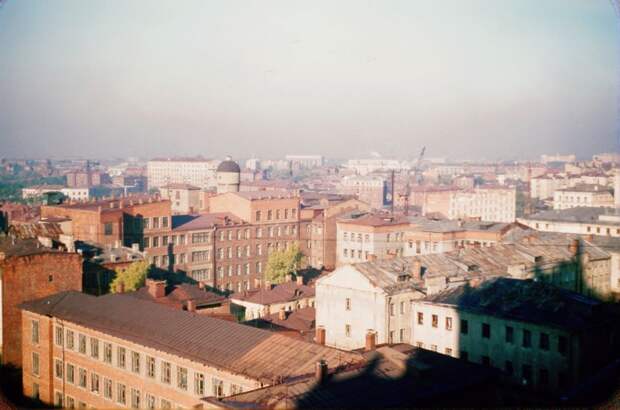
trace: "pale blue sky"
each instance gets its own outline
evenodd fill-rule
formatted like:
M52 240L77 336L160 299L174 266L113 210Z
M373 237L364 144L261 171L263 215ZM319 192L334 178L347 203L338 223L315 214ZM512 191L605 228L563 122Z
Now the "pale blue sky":
M91 156L222 155L275 157L289 153L318 153L331 157L365 156L373 150L388 155L415 156L423 144L429 156L493 158L536 156L543 152L576 152L584 156L618 148L616 112L618 28L609 0L547 0L251 1L9 0L0 10L0 156Z

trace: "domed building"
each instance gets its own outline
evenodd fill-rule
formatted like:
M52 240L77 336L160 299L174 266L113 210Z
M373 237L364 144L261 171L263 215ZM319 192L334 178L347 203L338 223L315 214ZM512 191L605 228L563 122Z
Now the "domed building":
M229 192L239 192L240 184L240 176L241 170L238 164L229 157L227 157L225 161L221 162L216 169L217 190L217 194Z

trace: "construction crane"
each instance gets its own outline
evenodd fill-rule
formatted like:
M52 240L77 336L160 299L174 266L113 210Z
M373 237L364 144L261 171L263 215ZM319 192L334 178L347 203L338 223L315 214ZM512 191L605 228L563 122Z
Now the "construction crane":
M416 161L413 165L413 175L416 185L418 185L420 181L419 177L420 171L420 165L422 160L424 156L426 147L424 146L421 150L419 155ZM404 214L408 216L409 208L409 202L411 194L410 176L411 168L407 172L406 190L404 196Z

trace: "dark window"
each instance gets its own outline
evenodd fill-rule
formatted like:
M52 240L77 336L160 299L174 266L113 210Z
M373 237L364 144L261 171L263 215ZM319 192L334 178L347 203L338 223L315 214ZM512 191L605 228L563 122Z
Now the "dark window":
M112 235L113 233L113 224L111 223L105 223L104 226L104 235Z
M509 326L506 326L505 331L506 331L505 336L505 341L512 344L514 339L514 331L513 327Z
M489 356L482 356L481 359L481 364L485 366L490 367L490 360Z
M558 375L558 379L559 387L563 389L568 388L569 386L569 377L567 372L560 372Z
M542 386L547 386L549 383L549 374L547 369L543 368L542 368L540 369L539 370L539 385Z
M540 333L539 345L540 349L545 350L549 350L549 335L545 333Z
M51 282L53 281L53 275L50 274L48 277L48 281Z
M559 336L558 341L558 352L564 356L567 354L567 338L563 336Z
M527 348L531 347L531 332L528 330L523 329L523 335L522 346Z
M460 332L463 334L468 334L468 321L463 319L461 319L460 324Z
M491 330L490 325L486 323L483 323L482 326L482 337L485 338L490 338Z
M512 376L514 372L513 365L512 361L506 361L505 364L505 371L508 375Z
M419 325L423 325L424 317L424 316L422 312L418 312L417 315L417 322Z
M466 351L460 351L460 358L465 361L468 361L468 352Z
M532 375L532 369L530 365L523 365L522 368L522 377L524 381L526 381L527 384L531 383Z
M437 328L438 326L438 316L436 315L432 315L432 327Z

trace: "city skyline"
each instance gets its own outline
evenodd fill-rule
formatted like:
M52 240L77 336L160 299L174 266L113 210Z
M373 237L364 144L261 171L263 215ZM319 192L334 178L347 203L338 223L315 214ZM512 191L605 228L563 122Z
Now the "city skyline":
M347 2L301 5L279 2L246 5L203 2L178 4L133 2L129 4L65 2L45 3L7 1L0 12L0 63L0 94L8 97L0 116L0 143L4 156L72 157L185 156L200 154L210 157L279 157L292 152L322 154L331 158L364 157L377 150L387 157L413 158L422 146L427 146L431 156L458 158L532 158L544 152L575 152L584 156L603 151L618 151L616 105L618 61L616 55L617 22L609 1L514 1L501 3L482 0L467 2L394 2L371 6Z

